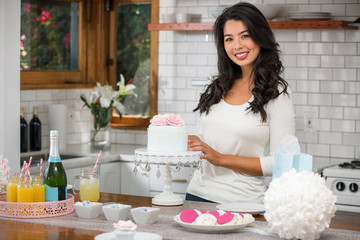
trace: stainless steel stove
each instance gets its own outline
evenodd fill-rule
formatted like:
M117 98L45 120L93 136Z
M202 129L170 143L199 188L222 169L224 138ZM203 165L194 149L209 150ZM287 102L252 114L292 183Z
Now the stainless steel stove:
M345 162L336 166L332 166L324 169L323 172L323 176L325 177L328 188L333 191L337 198L336 204L337 210L343 211L354 212L360 212L360 160L353 160L355 161Z

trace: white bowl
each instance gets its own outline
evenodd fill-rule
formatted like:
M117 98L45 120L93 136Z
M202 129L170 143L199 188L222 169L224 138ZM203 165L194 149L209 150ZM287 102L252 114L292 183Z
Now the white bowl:
M131 209L131 213L134 220L136 224L141 225L147 225L152 224L156 222L160 211L160 208L141 207L137 207L139 208L135 208Z
M98 217L100 212L103 205L102 203L97 202L93 202L93 204L92 206L88 206L81 203L82 202L78 202L74 204L74 206L75 210L79 218L91 219L94 218Z
M256 7L260 10L267 20L271 20L279 16L283 9L283 7L282 5L274 4L255 4Z
M106 205L102 206L102 209L105 216L108 221L114 221L125 220L128 218L129 212L131 208L131 205L115 204L108 204L110 205ZM120 207L116 208L118 206L116 205L121 205L121 209Z

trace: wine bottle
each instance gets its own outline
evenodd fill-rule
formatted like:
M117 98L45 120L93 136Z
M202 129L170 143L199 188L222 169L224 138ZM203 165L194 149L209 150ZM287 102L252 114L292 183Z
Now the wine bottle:
M21 138L20 151L23 152L27 152L28 148L28 126L26 121L24 117L24 109L25 108L21 107L20 114L20 140Z
M45 202L67 200L67 182L66 173L63 166L59 153L58 140L59 136L59 132L56 130L50 130L50 149L49 158L45 170L44 175L44 179L43 179L45 187Z
M41 150L41 123L38 117L38 109L35 105L33 108L33 117L30 122L29 126L30 130L30 150L33 151L37 151Z

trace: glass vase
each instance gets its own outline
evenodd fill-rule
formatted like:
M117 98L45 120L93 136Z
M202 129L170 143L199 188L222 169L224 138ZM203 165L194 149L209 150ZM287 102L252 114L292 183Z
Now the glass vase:
M95 129L91 129L90 132L90 143L92 148L99 149L106 149L110 148L110 129L111 129L109 125L105 126L107 127L100 128L97 132Z

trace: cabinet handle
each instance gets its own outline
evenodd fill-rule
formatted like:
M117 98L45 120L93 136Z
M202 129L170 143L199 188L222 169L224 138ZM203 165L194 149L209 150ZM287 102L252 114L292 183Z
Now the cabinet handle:
M173 179L172 182L180 182L185 183L188 181L185 179Z

